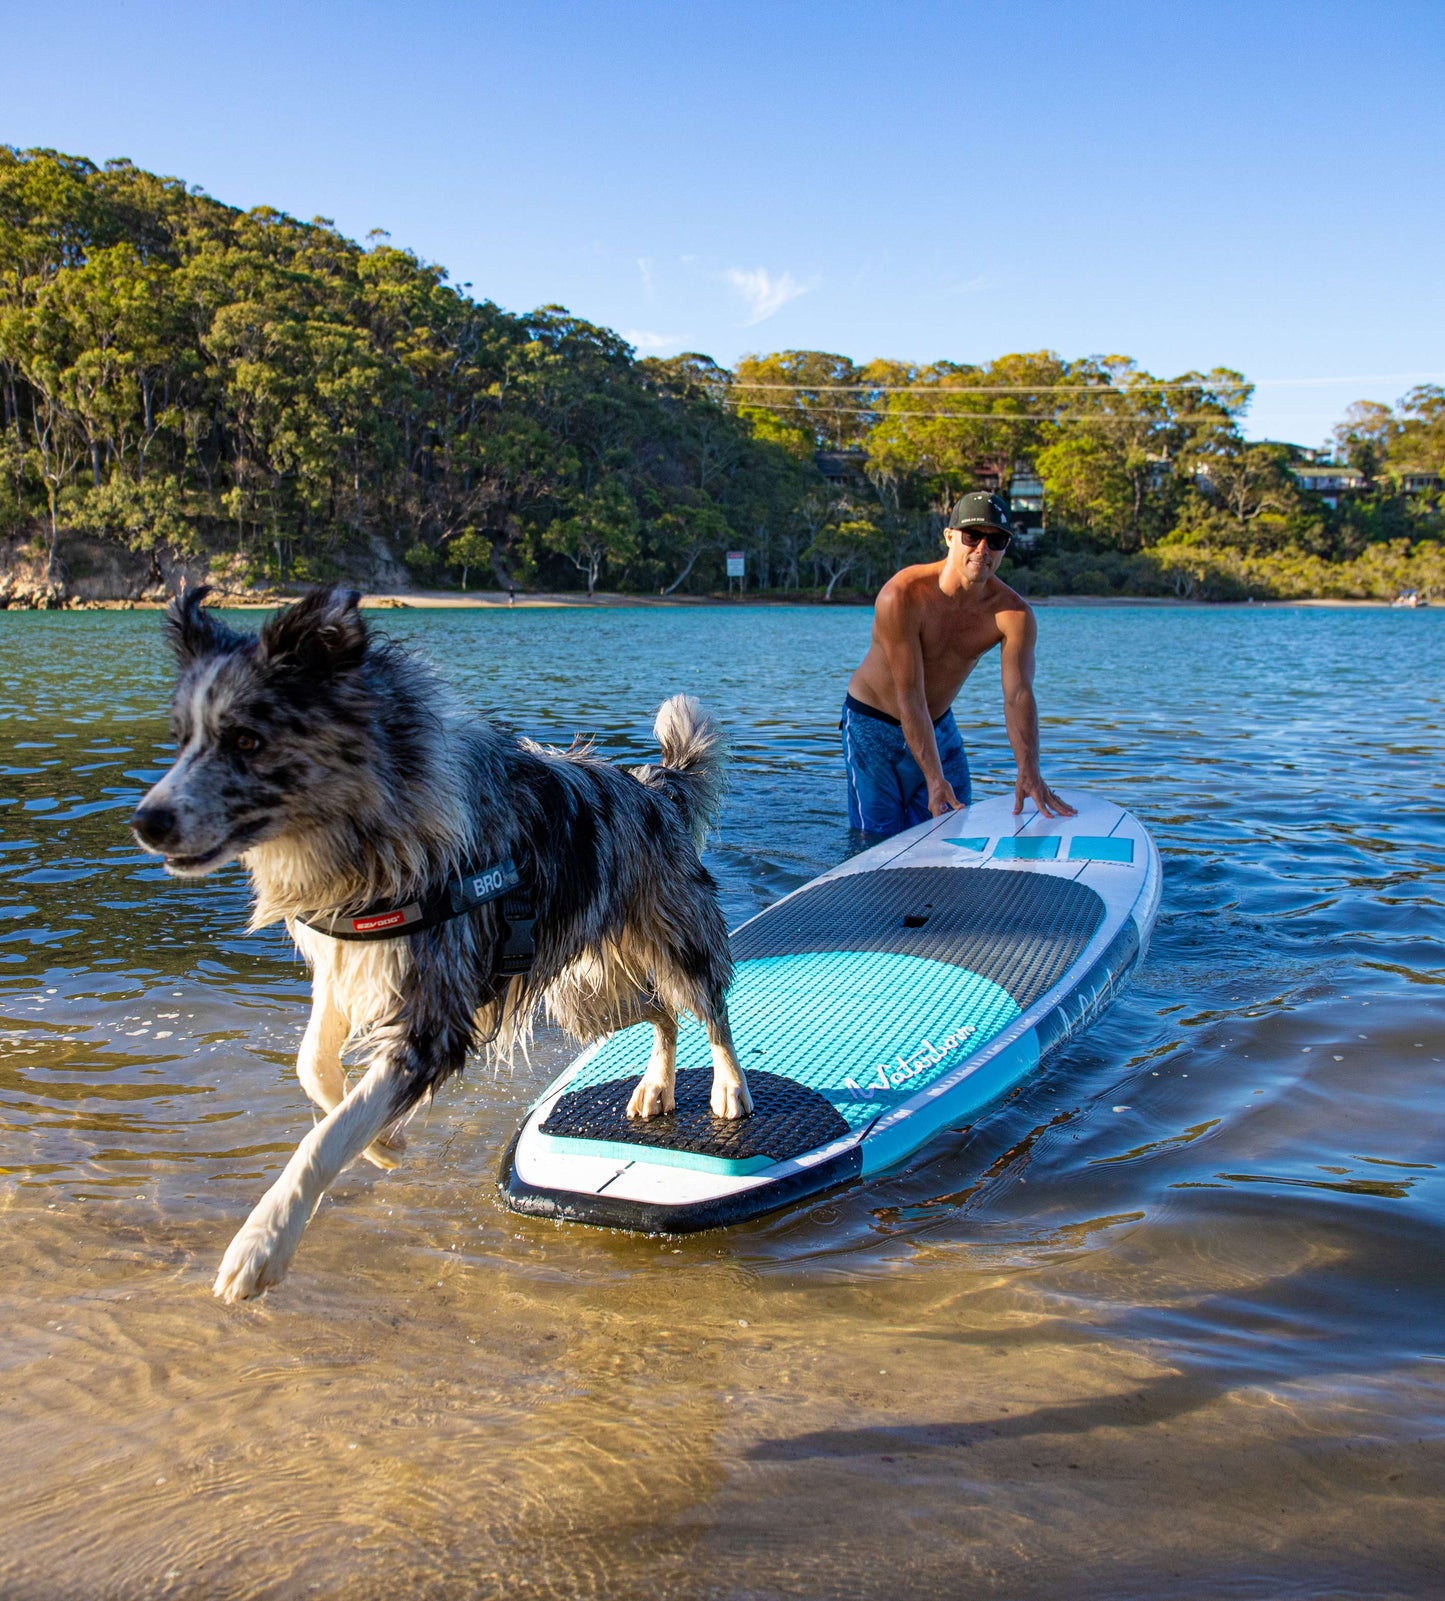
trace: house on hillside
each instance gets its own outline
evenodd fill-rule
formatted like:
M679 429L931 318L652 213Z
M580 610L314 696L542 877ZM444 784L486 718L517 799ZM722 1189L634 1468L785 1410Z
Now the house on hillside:
M815 452L814 461L821 474L831 482L840 483L850 480L860 479L866 474L867 454L863 449L850 449L821 449Z
M1300 460L1289 463L1289 472L1302 490L1318 496L1328 507L1335 508L1342 497L1359 493L1366 488L1367 480L1360 470L1345 464L1324 460L1309 461Z
M1009 481L1007 494L1016 531L1016 542L1021 549L1030 549L1044 530L1045 508L1045 494L1043 482L1030 462L1016 461Z

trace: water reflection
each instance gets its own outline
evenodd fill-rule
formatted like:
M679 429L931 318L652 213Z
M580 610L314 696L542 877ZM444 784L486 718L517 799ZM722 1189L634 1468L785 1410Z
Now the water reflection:
M241 875L169 882L126 841L123 817L168 759L163 709L168 673L152 615L0 616L0 1198L7 1226L5 1421L12 1471L0 1481L0 1590L15 1595L974 1595L1427 1594L1439 1567L1441 1246L1445 827L1439 741L1445 631L1438 613L1057 609L1042 614L1046 772L1137 808L1166 855L1166 900L1149 961L1126 996L1040 1078L976 1126L947 1131L909 1171L719 1235L653 1241L516 1219L494 1199L499 1152L561 1053L548 1037L513 1074L476 1067L422 1118L400 1171L344 1174L309 1233L292 1278L270 1302L229 1313L208 1296L219 1251L311 1118L290 1066L304 1016L305 978L275 931L247 936ZM656 703L680 688L708 699L733 735L734 785L710 860L736 923L845 854L835 728L840 674L867 636L863 611L744 610L384 615L383 625L422 644L467 695L547 741L593 731L609 755L648 759ZM1012 781L991 675L982 674L959 709L982 793Z

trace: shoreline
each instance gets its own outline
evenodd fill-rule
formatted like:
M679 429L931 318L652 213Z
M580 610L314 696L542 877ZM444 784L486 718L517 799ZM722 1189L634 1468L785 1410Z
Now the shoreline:
M872 608L873 600L857 598L827 602L814 598L633 595L599 591L593 598L569 592L541 592L519 595L511 606L504 591L461 594L453 592L424 591L364 594L360 605L366 609L500 609L505 610L573 608L593 609L636 608L668 609L678 607L711 608L770 607L820 609ZM1316 598L1292 600L1201 601L1173 597L1059 595L1024 598L1034 607L1084 606L1094 608L1218 609L1307 608L1393 609L1389 600Z
M826 602L817 598L766 596L662 596L600 592L591 598L575 592L519 592L513 603L504 591L395 591L363 593L359 606L367 610L452 610L749 608L870 609L873 601L853 597ZM1155 596L1054 595L1025 597L1033 608L1057 607L1187 609L1398 609L1389 600L1321 597L1285 600L1211 601ZM93 599L50 607L7 606L1 612L160 611L170 602L166 598ZM218 594L212 603L220 610L273 610L296 599L299 592Z

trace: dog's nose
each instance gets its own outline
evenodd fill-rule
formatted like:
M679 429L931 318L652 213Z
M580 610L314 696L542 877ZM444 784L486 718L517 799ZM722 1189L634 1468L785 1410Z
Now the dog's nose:
M143 844L161 849L175 838L178 820L174 810L166 805L139 807L130 820L130 827Z

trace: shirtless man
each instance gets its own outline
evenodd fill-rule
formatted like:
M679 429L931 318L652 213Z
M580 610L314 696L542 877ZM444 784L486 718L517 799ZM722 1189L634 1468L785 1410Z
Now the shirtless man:
M1038 719L1032 685L1037 627L1031 607L995 575L1013 532L1005 499L977 491L963 496L955 504L944 536L948 552L941 561L904 568L887 583L877 597L870 649L850 680L841 721L851 826L868 834L889 835L971 802L968 760L950 707L981 656L1000 644L1006 730L1018 765L1014 813L1031 797L1045 816L1071 816L1075 812L1048 787L1040 774Z

